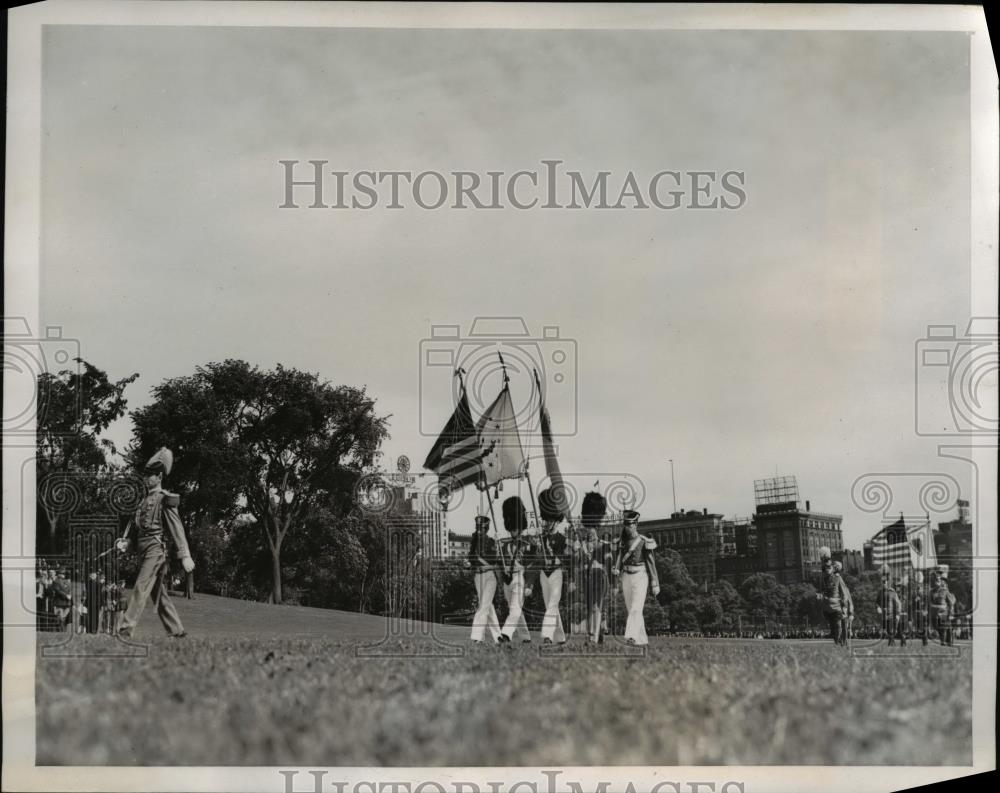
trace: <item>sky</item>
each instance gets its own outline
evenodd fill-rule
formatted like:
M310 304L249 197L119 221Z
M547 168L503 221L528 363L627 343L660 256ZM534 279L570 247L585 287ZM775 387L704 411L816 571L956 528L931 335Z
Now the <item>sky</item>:
M364 385L391 422L384 463L406 454L417 469L454 406L448 369L424 366L433 325L461 325L460 338L443 346L466 349L475 317L521 317L535 341L555 327L559 337L528 346L545 360L550 409L563 471L582 486L641 481L643 518L664 517L673 510L669 459L674 461L677 506L737 516L752 514L754 479L793 474L813 509L844 515L844 545L857 548L882 526L882 514L861 510L851 492L858 478L877 473L895 489L891 510L921 515L918 484L937 472L952 476L968 496L969 467L938 456L938 440L915 433L917 411L944 413L940 375L917 366L917 346L931 324L965 327L970 313L968 37L962 33L847 32L392 30L55 26L43 32L41 318L79 340L84 357L116 378L141 374L126 393L132 408L148 403L152 386L208 362L237 357L269 369L278 363L317 373L334 384ZM284 198L282 159L322 159L338 170L517 171L554 158L588 176L610 170L611 183L664 170L744 171L747 202L738 210L568 210L278 209ZM531 381L522 368L512 374L511 393L529 424ZM477 381L472 410L478 414L500 387L495 366L490 379ZM452 529L471 532L472 495L450 517ZM131 426L124 420L110 430L117 443L127 442ZM932 518L950 518L950 495Z

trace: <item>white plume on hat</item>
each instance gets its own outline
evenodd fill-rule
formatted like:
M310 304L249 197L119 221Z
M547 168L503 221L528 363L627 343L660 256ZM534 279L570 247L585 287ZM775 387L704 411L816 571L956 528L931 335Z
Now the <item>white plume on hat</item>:
M831 559L832 555L830 548L826 546L822 546L819 550L819 555L820 561L825 561Z
M149 460L145 466L147 470L158 467L162 467L164 474L168 476L172 468L173 460L173 453L166 447L161 447Z

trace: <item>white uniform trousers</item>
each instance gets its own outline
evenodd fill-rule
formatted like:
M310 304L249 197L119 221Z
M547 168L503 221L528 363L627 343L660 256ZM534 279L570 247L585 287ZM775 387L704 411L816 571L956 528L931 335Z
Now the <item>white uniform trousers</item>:
M627 619L624 636L626 640L632 639L636 645L648 645L648 639L645 628L643 611L648 589L648 574L645 569L635 572L623 572L621 576L623 594L627 610Z
M497 584L495 571L490 570L476 572L473 577L477 596L477 610L474 616L471 634L471 639L475 641L482 641L487 630L493 640L497 641L500 634L500 626L493 602Z
M563 573L561 569L556 569L548 576L543 571L540 575L540 582L545 608L545 612L542 623L541 633L543 640L547 638L555 643L562 643L566 641L566 637L563 626L559 609L562 591Z
M504 593L509 609L502 631L504 635L511 639L516 635L525 641L531 640L523 610L523 605L525 594L525 579L523 571L513 572L511 584L504 584Z

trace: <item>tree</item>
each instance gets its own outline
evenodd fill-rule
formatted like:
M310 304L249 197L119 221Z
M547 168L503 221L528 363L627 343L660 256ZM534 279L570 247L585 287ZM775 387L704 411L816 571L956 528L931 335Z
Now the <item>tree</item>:
M823 602L819 597L816 589L811 583L798 583L788 586L790 614L797 619L797 624L801 625L802 622L806 622L810 625L824 625Z
M709 586L709 594L718 600L722 613L721 621L730 626L737 624L737 619L744 611L744 604L736 588L728 581L719 579Z
M137 464L163 444L175 451L175 469L169 483L181 492L185 515L205 515L216 525L243 512L251 514L269 552L271 564L271 599L282 603L282 548L289 532L304 521L312 510L322 507L345 516L351 508L354 482L375 460L382 441L388 437L388 416L376 416L375 403L361 387L333 386L312 374L279 366L267 372L237 359L198 367L194 375L167 380L153 389L154 402L132 414L135 425L130 455Z
M723 620L724 612L719 598L711 594L707 594L698 598L697 618L702 630L705 631L715 630L721 628Z
M745 580L739 590L746 602L752 616L756 619L771 620L782 619L788 614L789 594L787 588L780 584L773 575L766 573L756 573Z
M110 470L108 455L118 454L112 441L99 436L116 420L125 415L127 404L124 394L125 388L139 377L137 373L112 383L105 372L82 359L75 358L79 370L62 370L58 374L42 373L37 380L40 408L37 419L36 454L36 475L39 485L52 474L90 471L95 473ZM57 543L56 528L58 513L44 496L44 487L40 487L38 503L39 531L36 540L39 553L53 552Z

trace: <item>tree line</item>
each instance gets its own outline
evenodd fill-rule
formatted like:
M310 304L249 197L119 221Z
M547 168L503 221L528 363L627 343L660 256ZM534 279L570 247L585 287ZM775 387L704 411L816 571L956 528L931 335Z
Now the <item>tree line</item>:
M317 375L278 365L269 371L236 359L200 366L190 375L168 379L153 387L151 403L129 412L125 392L139 374L115 380L89 362L78 360L78 369L40 375L37 449L38 499L36 545L40 555L67 551L70 516L56 509L44 486L51 474L89 474L89 491L83 493L77 514L98 509L102 484L137 470L162 445L176 454L167 487L181 495L181 510L194 560L199 591L226 596L433 620L461 618L475 609L475 594L471 579L459 562L443 563L423 555L419 547L396 547L385 518L358 509L353 495L358 480L377 465L391 416L378 414L375 399L362 387L329 384ZM822 605L812 584L781 585L771 574L753 574L737 588L724 580L697 587L677 551L667 548L656 551L662 597L647 604L646 624L653 632L738 630L744 625L823 626ZM868 572L859 577L845 576L861 624L878 624L879 574ZM110 425L128 414L133 433L127 448L119 450L103 435ZM952 588L962 605L971 605L971 572L953 571ZM530 614L544 612L538 590L525 603ZM130 515L118 516L123 529Z

